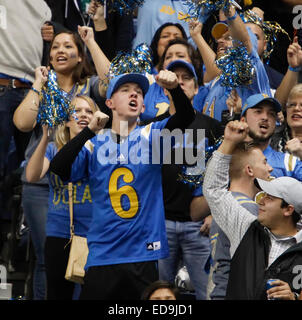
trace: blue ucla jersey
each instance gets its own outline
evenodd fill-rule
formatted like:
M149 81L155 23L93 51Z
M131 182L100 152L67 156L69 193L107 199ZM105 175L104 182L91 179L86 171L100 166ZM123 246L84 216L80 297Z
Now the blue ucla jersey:
M58 176L51 172L48 172L48 176L50 189L49 194L49 204L46 228L46 232L47 236L53 236L63 238L70 238L70 224L68 185L61 180ZM82 180L76 181L73 185L73 220L76 235L84 236L86 237L91 221L92 213L92 200L89 186L87 178ZM46 157L50 162L58 151L54 143L49 143L46 152Z
M91 226L87 236L89 249L89 254L86 267L157 260L168 256L168 247L165 230L165 221L162 191L161 166L162 158L158 156L164 148L159 142L161 133L169 118L141 127L137 126L124 141L116 144L116 137L111 130L103 130L103 132L87 142L80 152L72 167L72 178L76 180L88 177L93 201L93 216Z
M145 121L156 117L166 112L169 107L169 98L165 94L163 88L159 86L155 81L150 85L149 89L144 98L145 110L140 116L140 121ZM208 88L201 86L197 94L193 100L193 106L197 111L202 112L202 108L204 104L205 98L208 92Z
M148 45L150 45L153 37L157 29L165 23L169 22L181 24L191 42L189 28L187 21L189 17L188 12L188 5L184 4L182 0L145 0L142 6L138 7L137 24L137 33L135 38L133 41L133 48L140 44L144 42Z
M165 94L163 88L159 86L156 82L153 82L149 87L149 88L144 98L145 110L140 116L140 120L143 121L150 119L152 119L166 112L169 107L169 100L167 96Z
M270 86L268 77L262 61L261 60L257 52L257 40L255 35L251 31L247 26L248 33L252 42L252 51L249 56L253 65L255 69L255 76L253 81L251 85L238 88L236 88L237 91L242 100L242 105L244 105L246 99L251 95L259 93L263 93L271 96ZM226 100L228 99L226 88L221 85L221 81L219 77L217 77L206 85L209 91L204 104L203 109L203 113L208 115L220 121L221 121L221 115L222 111L227 110Z
M271 175L276 178L283 176L288 176L296 179L302 182L302 162L296 157L290 154L277 151L268 146L263 152L263 153L267 159L268 164L273 168Z

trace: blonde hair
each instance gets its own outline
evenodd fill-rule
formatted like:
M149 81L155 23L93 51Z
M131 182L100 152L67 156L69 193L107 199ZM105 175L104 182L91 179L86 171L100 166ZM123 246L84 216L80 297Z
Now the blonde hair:
M66 122L63 124L58 126L55 132L54 142L58 150L60 150L64 145L70 141L70 132L69 127L66 126ZM77 95L71 102L72 105L76 105L76 100L78 99L82 99L86 101L89 105L94 113L99 110L99 109L96 103L95 103L93 99L86 95Z
M290 92L288 96L287 102L286 106L287 105L289 100L293 98L295 96L302 96L302 83L300 83L296 85L290 90Z

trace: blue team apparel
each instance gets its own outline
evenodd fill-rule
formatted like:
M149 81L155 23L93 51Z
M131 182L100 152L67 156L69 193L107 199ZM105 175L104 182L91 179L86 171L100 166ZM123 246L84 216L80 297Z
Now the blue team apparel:
M288 176L296 179L302 182L302 162L296 157L291 154L287 153L280 152L275 150L269 145L263 152L263 153L267 159L267 161L274 170L270 174L274 177Z
M46 228L46 232L47 236L51 236L70 239L70 216L68 198L68 185L61 180L58 176L51 172L48 172L49 186L50 186L49 193L49 204ZM73 210L74 214L73 217L74 221L75 233L77 235L86 237L91 222L92 214L92 200L89 186L87 178L73 182ZM45 155L48 160L51 161L58 151L54 143L49 143Z
M249 55L256 72L256 74L252 84L248 86L244 87L236 88L237 91L242 100L242 104L244 104L247 98L253 94L262 93L267 95L271 97L271 92L270 88L269 81L266 71L262 62L257 52L257 40L255 35L251 31L247 26L248 33L252 42L252 51ZM221 121L221 115L222 111L227 110L226 101L228 97L226 94L226 88L221 85L221 81L219 77L218 77L206 85L209 91L204 104L203 109L203 113L208 115L220 121Z
M160 136L169 118L167 119L141 127L137 126L129 135L118 143L116 141L117 137L109 130L105 130L86 143L73 164L71 178L76 181L88 177L93 201L93 214L91 226L87 236L89 251L86 267L138 262L159 260L168 256L168 244L166 238L164 208L162 196L161 162L162 157L154 156L169 148L161 147ZM155 157L155 164L150 161Z
M148 91L144 98L145 110L140 116L140 121L145 121L156 117L164 113L168 110L169 106L169 101L168 97L164 94L164 89L155 82L153 82L150 86ZM200 86L198 92L195 96L193 100L193 108L198 111L202 113L202 108L204 104L205 99L208 93L208 88L204 86Z
M241 116L244 116L245 112L250 108L252 108L263 102L271 102L273 105L276 112L276 113L280 112L282 108L279 102L275 98L268 96L265 94L259 93L261 94L256 94L249 97L247 99L245 103L242 108Z
M110 99L113 93L121 86L126 83L135 83L139 85L143 92L143 97L147 93L149 86L149 82L145 75L137 73L132 73L130 74L121 74L111 79L107 89L106 95L107 99Z
M189 17L188 12L188 5L184 4L182 0L145 0L142 6L138 8L137 25L137 33L135 38L133 41L133 48L140 44L144 42L148 45L150 45L153 37L157 29L165 23L169 22L181 24L191 42L189 28L187 21Z

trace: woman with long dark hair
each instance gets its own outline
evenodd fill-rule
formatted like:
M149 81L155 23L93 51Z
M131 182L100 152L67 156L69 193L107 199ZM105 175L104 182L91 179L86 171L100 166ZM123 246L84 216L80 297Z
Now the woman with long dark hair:
M99 77L104 77L102 66L109 67L109 62L98 47L93 36L93 29L86 27L79 27L80 36L78 34L67 31L62 32L54 36L50 46L49 59L49 65L37 67L35 71L35 80L27 95L18 107L14 114L14 123L19 130L26 132L33 131L30 141L25 154L26 164L29 159L35 150L42 136L42 127L35 122L37 117L40 101L40 92L47 80L49 70L53 69L56 73L58 86L62 95L71 98L77 94L84 94L94 98L99 97ZM23 185L22 196L22 205L26 223L28 224L36 258L33 283L34 291L38 293L38 296L43 297L46 291L46 281L44 255L46 216L47 218L49 189L47 177L45 177L35 183L29 183L26 178L25 169L22 178ZM93 69L87 61L84 44L87 46L93 59L98 75L94 75ZM99 63L101 58L108 63Z

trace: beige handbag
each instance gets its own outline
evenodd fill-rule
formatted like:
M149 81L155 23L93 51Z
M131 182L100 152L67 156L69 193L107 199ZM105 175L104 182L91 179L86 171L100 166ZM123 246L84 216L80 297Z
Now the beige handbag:
M83 279L85 274L84 267L86 263L88 254L88 250L87 239L84 237L78 236L74 234L73 213L73 187L72 183L68 183L69 204L70 220L70 232L71 236L70 240L71 244L68 263L66 271L65 278L70 281L82 284L84 283Z

